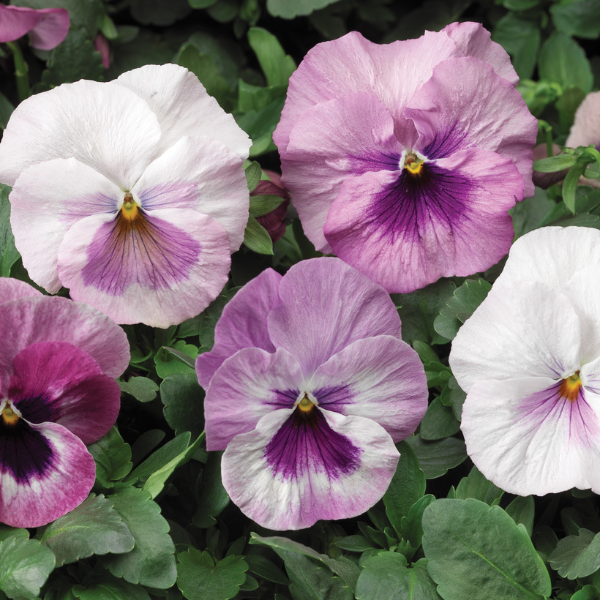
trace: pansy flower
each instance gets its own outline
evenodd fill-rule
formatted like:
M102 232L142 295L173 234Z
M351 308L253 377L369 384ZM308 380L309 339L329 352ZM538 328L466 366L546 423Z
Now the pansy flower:
M428 393L423 366L415 351L400 339L401 323L395 307L385 290L337 258L321 258L304 261L292 267L284 277L269 269L250 282L228 303L215 329L215 348L197 359L196 368L200 383L207 389L205 404L207 449L225 451L222 461L222 481L233 502L248 516L264 527L281 530L305 528L322 519L342 519L362 514L382 497L394 475L399 455L394 444L413 433L426 410Z
M292 76L281 120L273 136L282 158L283 183L290 192L306 234L319 251L335 254L392 292L411 292L444 276L467 275L489 268L508 252L514 234L508 210L525 196L533 196L532 151L537 135L537 122L514 86L519 81L507 54L478 23L453 23L438 33L426 32L421 38L377 46L355 32L312 48Z
M229 114L225 113L193 74L178 65L150 65L122 74L115 82L103 83L81 80L34 96L21 103L12 114L0 146L0 181L11 186L11 222L16 244L31 278L52 294L67 286L73 299L91 304L120 323L143 323L163 328L199 314L217 295L227 280L231 253L241 245L248 216L249 196L242 164L251 142Z
M512 247L505 269L484 301L460 329L452 345L449 364L459 384L467 393L461 424L469 456L487 478L506 491L524 496L559 492L575 487L600 492L600 305L600 232L589 228L569 227L550 227L534 231L520 238Z
M95 479L95 464L85 445L96 441L106 434L116 421L120 404L120 390L114 379L124 371L129 362L129 349L125 332L108 318L91 307L63 298L43 296L28 284L12 279L0 278L0 446L0 522L15 527L37 527L57 519L77 506L88 496Z
M63 8L34 9L25 7L7 6L0 4L0 42L8 42L16 40L29 33L32 47L41 50L51 50L60 44L67 36L70 24L69 12Z

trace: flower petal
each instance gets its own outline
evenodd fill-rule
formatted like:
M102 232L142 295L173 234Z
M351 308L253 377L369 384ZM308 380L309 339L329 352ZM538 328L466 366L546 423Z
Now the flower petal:
M195 75L183 67L174 64L148 65L124 73L117 78L116 83L131 90L146 101L157 117L163 133L160 143L159 155L184 136L205 136L221 142L243 159L248 158L251 141L248 136L236 123L232 115L225 113L214 98L208 95L205 88Z
M574 121L565 145L571 147L586 146L593 144L597 149L600 144L600 92L592 92L587 95L577 109L575 116Z
M20 298L29 297L42 296L42 294L32 286L23 281L7 277L0 277L0 304Z
M332 252L323 232L328 212L337 195L343 182L369 171L398 170L403 148L394 135L394 122L388 110L375 96L360 92L318 105L306 111L295 124L286 150L282 155L283 182L292 195L305 232L317 249L326 253Z
M306 377L310 377L321 364L356 340L379 335L389 335L400 338L401 324L396 308L384 289L348 265L336 258L319 258L303 261L293 266L282 280L279 287L280 305L272 309L268 317L268 330L274 346L284 348L298 360Z
M226 231L212 217L187 209L162 209L139 214L133 222L121 216L97 215L80 220L71 227L60 246L58 268L60 281L70 289L72 298L98 308L120 323L145 323L151 326L165 328L201 313L219 293L226 283L230 265L230 246Z
M164 208L190 208L208 215L217 221L227 232L230 239L232 252L238 250L243 241L245 229L248 220L249 194L241 158L222 143L213 139L185 136L158 158L150 164L132 191L140 199L141 205L146 211Z
M46 9L41 9L35 12L41 13L41 17L39 21L30 32L31 43L32 47L41 50L51 50L58 46L66 37L68 33L70 25L70 20L68 11L63 8L50 8Z
M465 276L489 268L507 253L514 235L511 218L506 211L514 205L516 195L522 194L523 182L512 162L491 152L471 148L454 153L450 158L424 164L422 175L412 176L407 170L367 173L344 184L329 211L324 233L336 254L391 292L409 292L421 288L443 276Z
M83 80L71 84L64 84L49 91L32 96L18 106L12 114L0 144L0 181L12 186L23 171L34 164L59 158L74 158L102 174L124 190L131 188L155 155L161 136L161 131L156 117L144 100L120 85Z
M464 434L468 453L475 464L486 477L505 491L519 495L557 493L575 487L582 489L599 489L600 479L597 474L597 465L600 458L600 420L591 405L597 404L600 398L582 388L578 398L573 402L558 393L559 383L548 378L532 378L498 381L479 381L470 390L463 407L461 428Z
M8 398L28 422L38 424L45 422L55 422L65 427L87 444L91 444L105 435L116 422L120 406L120 389L115 380L103 374L97 362L88 354L70 343L60 342L42 342L29 346L17 354L13 361L14 371L9 383Z
M7 389L8 381L13 371L13 359L20 352L31 345L40 342L67 342L81 349L97 361L103 373L112 378L120 376L128 365L130 356L129 345L125 332L108 317L89 306L76 303L64 297L42 297L22 298L17 301L0 304L0 339L2 339L2 352L0 352L0 389Z
M413 433L423 417L428 405L428 391L424 368L416 352L406 343L392 336L383 335L356 341L333 356L318 368L308 384L320 407L344 415L354 415L368 418L382 426L397 443Z
M348 417L314 408L314 417L308 423L294 422L299 411L281 410L270 413L260 420L255 430L238 436L229 443L222 460L223 485L233 501L249 517L263 527L279 530L299 529L311 526L318 520L342 519L360 515L376 503L385 493L394 474L399 456L390 436L376 422L360 417Z
M477 381L515 379L525 377L537 377L557 379L570 376L580 367L579 356L581 342L580 323L574 308L566 296L539 282L523 283L518 286L506 286L500 291L493 289L482 303L460 329L452 344L449 360L452 371L462 389L468 392Z
M196 371L200 384L206 389L213 375L225 360L243 348L259 348L271 353L276 351L270 339L267 327L267 317L270 312L280 301L278 291L282 276L269 267L255 278L246 284L230 301L225 307L215 329L215 342L212 350L199 356L196 362Z
M13 527L39 527L57 519L76 507L88 496L95 479L95 463L82 441L62 426L54 423L29 424L22 418L14 425L6 425L0 417L0 522Z
M411 99L405 114L412 119L419 133L419 139L416 149L429 158L446 157L459 147L475 146L484 150L489 150L512 160L521 174L525 183L525 197L533 196L534 190L532 179L532 149L537 139L537 120L530 113L520 93L506 80L496 75L489 64L471 57L464 57L447 60L435 67L431 78ZM462 140L457 147L457 138Z
M17 248L22 256L24 265L33 281L51 293L57 293L61 287L57 272L58 254L59 247L66 233L75 222L85 217L99 213L106 214L115 213L122 203L124 195L120 188L96 171L73 158L51 160L31 166L20 175L10 195L11 207L11 225Z
M276 410L292 408L298 398L303 382L303 378L298 361L285 350L280 347L274 355L257 348L245 348L226 360L216 372L211 380L204 403L208 450L224 450L235 436L252 430L263 416Z
M27 33L38 23L41 18L39 11L29 8L0 5L0 42L8 42L16 40Z

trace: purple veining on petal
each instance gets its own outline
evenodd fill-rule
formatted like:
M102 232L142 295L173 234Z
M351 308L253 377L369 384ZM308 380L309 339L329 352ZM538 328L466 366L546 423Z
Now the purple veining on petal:
M596 441L600 436L600 425L595 413L586 400L584 387L580 388L576 399L572 401L560 393L560 389L563 382L559 381L549 388L535 393L524 399L520 411L521 418L534 421L537 427L550 418L557 421L565 417L569 418L570 439L577 443L590 447L595 447Z
M87 263L82 272L83 283L87 286L92 286L112 296L121 296L129 286L137 283L142 287L157 290L168 289L180 282L187 280L193 267L197 262L201 249L199 242L192 238L189 234L165 220L150 216L140 209L138 216L134 219L125 218L120 212L115 220L104 224L99 228L87 250Z
M377 228L381 236L387 236L392 244L398 237L408 238L416 243L420 242L421 233L432 221L451 230L468 218L469 197L476 186L468 177L459 173L453 173L430 162L424 164L419 175L410 174L404 168L395 183L381 190L375 197L366 216L371 226Z
M466 132L460 131L456 125L449 127L443 131L436 132L435 138L423 149L419 151L430 160L444 158L454 153L459 150L470 146L472 144L464 143L467 136Z
M293 407L300 393L298 389L290 389L286 390L270 390L276 397L263 402L263 404L279 409L288 409Z
M20 483L26 483L32 479L45 476L54 465L54 451L44 436L33 428L24 420L20 418L14 425L8 425L0 416L0 472L9 473Z
M310 473L326 473L331 480L355 472L360 466L360 457L362 450L354 445L350 439L331 428L320 409L314 407L308 412L304 412L297 408L278 430L265 449L265 457L274 474L287 479L306 477Z
M65 205L66 210L60 213L59 217L62 222L69 223L73 223L92 214L116 213L118 209L119 201L116 199L101 193L96 194L89 194L80 199L74 200Z
M354 395L348 385L339 385L337 386L330 386L320 388L312 392L315 398L318 400L319 406L340 414L345 414L344 407L347 405L354 403Z
M193 208L198 199L197 184L190 182L171 182L173 183L158 184L150 188L145 189L138 193L142 206L146 210L152 210L162 208Z
M360 175L367 172L384 170L395 171L400 168L400 163L401 155L393 152L386 153L373 149L372 153L359 156L349 156L350 168L353 175Z

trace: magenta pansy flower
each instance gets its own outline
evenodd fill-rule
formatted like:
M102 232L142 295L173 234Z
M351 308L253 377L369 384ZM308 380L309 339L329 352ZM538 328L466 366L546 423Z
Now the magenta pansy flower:
M88 496L95 479L95 463L85 446L103 437L115 423L120 407L120 390L114 379L124 371L129 361L129 348L125 332L105 315L88 306L64 298L43 296L29 285L17 280L0 278L0 335L2 342L0 349L0 522L15 527L37 527L53 521L76 507Z
M283 183L290 192L306 234L319 251L335 254L392 292L411 292L444 276L467 275L489 268L507 252L514 235L508 210L523 197L533 195L532 172L532 151L537 135L537 122L514 86L519 81L507 54L479 23L453 23L438 33L426 32L421 38L381 45L371 43L356 32L312 48L292 76L281 120L273 136L282 158Z
M32 47L42 50L51 50L60 44L66 37L70 26L69 12L63 8L34 9L25 7L5 6L0 4L0 42L8 42L16 40L29 33Z
M197 358L196 369L200 383L207 389L205 404L207 449L225 451L222 461L222 481L233 502L248 516L264 527L281 530L306 528L320 519L340 519L362 514L383 496L394 474L399 456L394 444L412 434L426 411L428 392L423 366L415 351L400 339L401 323L395 307L385 290L337 258L321 258L299 262L284 277L269 269L249 283L228 303L215 329L215 348Z
M0 181L11 186L11 223L17 247L32 280L52 294L67 286L73 299L95 306L119 323L142 323L163 328L199 314L217 295L227 280L232 252L241 246L248 217L249 195L242 165L251 142L229 114L225 113L193 74L182 67L149 65L123 74L109 84L82 80L33 96L20 104L12 114L0 145Z

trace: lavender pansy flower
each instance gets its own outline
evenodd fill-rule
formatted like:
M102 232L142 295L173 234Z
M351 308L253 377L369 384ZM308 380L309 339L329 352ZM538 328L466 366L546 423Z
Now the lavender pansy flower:
M322 519L340 519L362 514L382 497L394 475L399 455L393 443L408 437L416 428L427 407L427 385L423 367L415 351L400 339L401 324L397 311L385 290L337 258L321 258L299 262L283 277L269 269L245 286L227 305L215 330L215 348L197 359L196 368L200 383L207 388L205 411L208 450L225 450L222 461L223 486L243 512L262 526L280 530L305 528Z
M457 381L467 393L461 425L470 457L485 476L506 491L523 496L563 491L575 487L600 492L600 476L597 466L600 459L600 267L600 231L575 227L549 227L526 234L514 244L504 270L488 296L461 328L452 345L450 364Z
M241 245L248 216L249 196L242 164L251 142L229 114L225 113L193 74L178 65L150 65L122 74L116 81L107 83L84 81L63 85L23 101L12 114L0 146L0 181L11 186L11 222L16 244L31 278L52 294L67 286L73 299L93 305L120 323L144 323L163 328L199 314L217 295L227 280L231 253Z
M95 463L85 446L100 439L115 424L120 404L120 390L114 379L124 371L129 361L129 349L125 332L105 315L88 306L65 299L43 296L29 285L17 280L0 278L0 335L2 342L0 349L0 522L16 527L37 527L57 519L79 505L89 494L95 479Z
M411 292L444 276L467 275L490 267L508 251L513 237L512 220L506 211L525 196L533 196L532 151L537 135L537 122L514 86L519 81L506 53L478 23L453 23L438 33L426 32L421 38L377 46L355 32L312 48L291 78L282 118L273 136L282 158L283 183L290 192L306 234L320 252L332 252L392 292Z
M25 7L7 6L0 4L0 42L8 42L16 40L29 33L32 47L42 50L51 50L60 44L66 37L70 26L69 12L63 8L34 9Z

